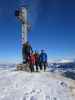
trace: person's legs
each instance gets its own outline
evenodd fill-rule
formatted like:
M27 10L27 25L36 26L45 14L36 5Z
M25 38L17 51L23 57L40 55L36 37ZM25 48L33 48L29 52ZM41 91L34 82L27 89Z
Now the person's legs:
M36 72L38 72L38 63L34 64L36 65Z
M29 64L30 71L32 72L32 66L33 65Z
M23 64L27 63L26 62L26 55L24 53L23 58Z
M40 62L40 66L39 64L40 67L40 70L42 70L42 62Z
M23 64L29 63L28 62L28 56L30 56L26 53L23 53Z
M48 62L44 62L44 71L46 71L47 63Z
M32 64L30 64L30 68L31 72L34 72L34 65Z
M34 64L32 64L32 72L34 72Z

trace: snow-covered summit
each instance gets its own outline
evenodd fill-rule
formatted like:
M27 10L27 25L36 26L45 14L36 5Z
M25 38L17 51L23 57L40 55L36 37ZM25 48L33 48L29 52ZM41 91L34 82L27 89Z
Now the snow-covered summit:
M70 79L65 78L58 73L57 75L57 73L45 72L31 73L19 71L18 72L13 70L0 70L0 100L75 100L75 81L74 81Z

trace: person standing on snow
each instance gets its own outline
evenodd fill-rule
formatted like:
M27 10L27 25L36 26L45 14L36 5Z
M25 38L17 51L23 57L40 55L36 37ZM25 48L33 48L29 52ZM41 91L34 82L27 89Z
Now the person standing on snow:
M31 52L32 54L32 48L28 41L27 42L23 44L22 52L23 60L23 64L28 63L28 55L29 57Z
M34 52L30 53L30 55L28 59L28 61L31 72L35 72L34 71L35 59L34 53L32 53Z
M36 50L34 56L35 56L35 60L36 72L38 72L39 60L39 54Z
M44 66L44 72L46 70L47 64L47 53L43 50L42 49L39 57L39 61L40 69L41 71L43 68L42 67Z

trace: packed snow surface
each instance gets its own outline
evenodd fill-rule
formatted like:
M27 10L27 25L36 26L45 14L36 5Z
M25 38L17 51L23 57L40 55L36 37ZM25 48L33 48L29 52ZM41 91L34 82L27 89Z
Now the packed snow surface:
M38 73L36 72L32 73L20 71L8 70L0 70L0 100L75 100L75 81L72 80L64 77L57 73L47 72L38 72Z

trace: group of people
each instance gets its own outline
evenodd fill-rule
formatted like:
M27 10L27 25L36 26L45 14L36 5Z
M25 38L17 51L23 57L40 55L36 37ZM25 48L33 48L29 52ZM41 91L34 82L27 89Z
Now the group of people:
M47 64L47 55L45 51L46 50L41 50L41 53L37 52L38 51L33 52L33 50L29 42L27 40L27 42L23 44L22 52L23 58L23 64L24 64L28 63L29 65L29 69L30 67L31 72L34 72L34 65L36 67L36 71L37 73L39 69L42 70L44 66L44 72L46 70Z

